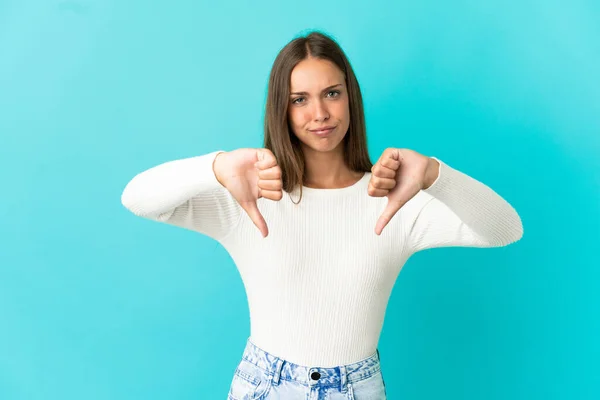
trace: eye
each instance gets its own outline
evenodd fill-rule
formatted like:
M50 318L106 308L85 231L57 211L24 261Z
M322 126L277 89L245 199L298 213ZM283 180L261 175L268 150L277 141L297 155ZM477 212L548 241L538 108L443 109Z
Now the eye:
M332 90L327 93L330 98L334 98L339 96L340 95L340 91L336 90Z
M304 101L304 98L303 97L299 97L297 98L292 100L292 103L295 104L300 104L303 99Z

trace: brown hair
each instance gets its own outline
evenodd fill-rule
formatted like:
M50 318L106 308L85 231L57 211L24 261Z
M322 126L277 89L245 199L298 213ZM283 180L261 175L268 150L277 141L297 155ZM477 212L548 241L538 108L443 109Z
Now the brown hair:
M347 165L352 171L370 172L372 165L368 153L364 112L361 92L357 79L349 62L343 51L334 39L323 33L316 31L311 31L308 35L297 37L290 42L280 51L275 60L269 77L264 124L264 147L272 151L275 156L282 171L283 190L289 193L298 186L302 189L305 176L305 164L304 157L299 140L291 131L288 120L288 113L291 73L295 66L301 61L310 57L331 61L344 73L349 100L350 120L348 131L344 139L344 157ZM302 195L300 191L300 202Z

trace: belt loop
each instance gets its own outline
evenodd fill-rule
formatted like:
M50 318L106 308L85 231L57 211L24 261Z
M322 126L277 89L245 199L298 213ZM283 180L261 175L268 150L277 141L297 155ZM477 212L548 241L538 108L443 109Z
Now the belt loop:
M283 360L279 358L277 358L275 362L275 365L273 373L272 382L274 386L277 386L279 383L282 369L283 365Z
M345 366L340 366L340 389L341 393L345 394L347 390L347 371Z

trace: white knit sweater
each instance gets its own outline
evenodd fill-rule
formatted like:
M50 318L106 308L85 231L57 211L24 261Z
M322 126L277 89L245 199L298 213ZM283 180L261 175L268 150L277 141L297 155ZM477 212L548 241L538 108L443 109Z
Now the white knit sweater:
M379 236L374 233L375 225L387 203L387 198L368 196L369 173L352 186L339 189L317 189L304 187L302 201L297 206L298 188L277 202L259 198L258 206L269 228L269 234L265 239L241 207L215 177L212 167L217 151L206 155L167 162L136 175L125 187L121 201L134 215L178 226L205 234L221 243L234 260L245 286L251 319L251 340L263 349L290 362L306 366L331 367L356 362L373 354L377 347L389 297L400 270L411 255L420 250L448 246L492 247L508 245L520 239L523 232L521 220L513 207L486 185L440 162L440 175L431 187L419 193L402 207Z

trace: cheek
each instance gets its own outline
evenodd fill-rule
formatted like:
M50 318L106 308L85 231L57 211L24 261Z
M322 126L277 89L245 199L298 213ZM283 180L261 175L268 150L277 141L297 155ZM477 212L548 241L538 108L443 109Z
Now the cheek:
M350 117L349 106L347 102L340 102L335 104L334 108L336 117L340 120L345 122L349 122Z
M300 109L293 109L289 112L288 116L292 126L295 128L299 129L303 128L306 124L307 120L307 117L306 112L302 112L304 111Z
M339 118L343 118L349 114L349 101L348 96L344 94L340 99L339 97L336 101L332 101L330 104L330 110L331 112L336 114Z

